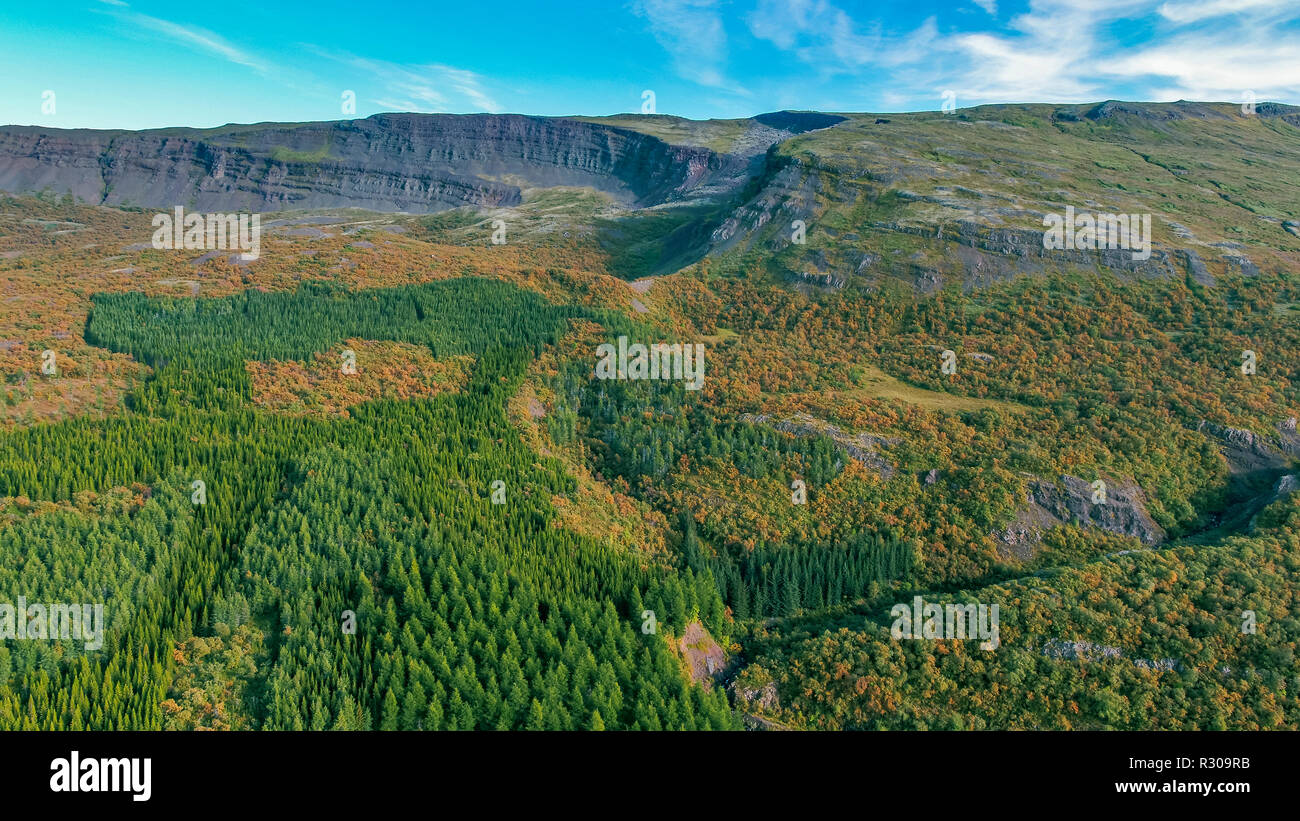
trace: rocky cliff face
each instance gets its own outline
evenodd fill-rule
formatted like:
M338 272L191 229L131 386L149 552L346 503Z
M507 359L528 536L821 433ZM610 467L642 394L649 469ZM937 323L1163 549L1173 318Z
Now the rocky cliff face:
M892 279L927 294L951 283L973 290L1021 275L1110 271L1123 278L1185 279L1213 288L1218 277L1276 272L1293 268L1300 228L1293 212L1295 181L1300 179L1300 108L1261 104L1252 118L1227 104L1110 102L1098 104L986 106L949 116L924 112L888 116L777 112L743 120L695 121L647 114L578 119L499 115L383 114L360 120L129 132L0 127L0 191L70 193L90 203L213 211L266 211L354 206L373 210L425 213L463 206L490 208L519 206L526 188L573 186L596 188L630 209L686 203L687 208L656 209L648 223L617 228L610 245L636 244L634 258L654 260L630 273L669 273L708 255L739 264L759 262L801 289L881 286ZM1071 208L1082 214L1140 214L1144 226L1140 248L1098 247L1092 240L1045 248L1045 219ZM1248 224L1233 197L1203 198L1223 178L1252 179L1258 188ZM1253 156L1270 156L1270 176L1257 176Z
M1091 483L1078 477L1063 474L1058 482L1035 481L1030 484L1030 500L1060 522L1094 528L1135 538L1147 545L1161 544L1167 535L1152 519L1146 510L1146 498L1141 488L1131 483L1114 486L1107 489L1104 502L1095 502Z
M755 424L770 424L775 430L801 437L821 435L827 437L849 457L863 464L886 480L892 478L897 472L891 463L879 452L880 448L898 444L901 440L867 433L855 434L843 431L831 424L819 421L807 414L799 413L790 418L777 421L767 414L742 414L740 420Z
M1056 482L1035 478L1029 482L1025 508L1005 530L996 534L1004 549L1021 560L1031 560L1045 530L1067 524L1133 537L1148 546L1160 545L1168 536L1147 512L1145 494L1131 479L1107 487L1104 500L1095 501L1092 483L1078 477L1063 474Z
M1263 471L1277 471L1289 467L1292 459L1300 459L1300 436L1296 432L1296 419L1292 417L1278 423L1276 437L1261 435L1248 430L1233 428L1205 421L1200 422L1198 430L1217 441L1232 474L1248 474Z
M203 130L169 129L138 132L52 129L14 126L0 128L0 191L70 193L90 203L165 208L181 205L195 210L254 211L351 206L377 210L425 213L466 205L488 207L517 205L524 187L590 186L632 206L647 206L732 190L749 179L750 159L694 146L671 144L654 136L598 123L514 115L464 115L384 114L361 120L297 124L264 124Z

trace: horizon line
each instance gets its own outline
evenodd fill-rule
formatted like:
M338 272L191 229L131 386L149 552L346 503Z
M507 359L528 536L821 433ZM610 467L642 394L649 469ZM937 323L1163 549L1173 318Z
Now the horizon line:
M507 117L569 120L629 117L646 118L668 118L695 123L722 122L741 122L772 114L786 113L849 116L897 116L923 114L946 114L942 109L920 109L889 111L867 111L785 108L760 112L742 117L724 117L694 118L663 112L647 113L628 111L605 114L529 114L518 112L452 111L406 111L398 110L379 112L363 117L345 117L315 120L265 120L245 122L231 121L215 126L170 125L135 128L78 126L62 127L45 123L3 123L0 128L32 128L68 131L108 131L139 132L172 130L211 131L235 127L320 124L364 121L386 116ZM946 115L991 108L1047 106L1076 107L1094 106L1112 102L1154 106L1191 105L1226 106L1239 108L1246 104L1240 101L1179 99L1171 101L1133 100L1108 98L1081 102L1030 101L986 103L955 108ZM1300 109L1300 105L1276 100L1253 100L1255 106L1273 105Z

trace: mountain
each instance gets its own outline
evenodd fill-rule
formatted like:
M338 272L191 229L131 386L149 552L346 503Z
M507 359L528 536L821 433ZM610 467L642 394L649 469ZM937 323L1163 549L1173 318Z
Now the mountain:
M0 601L104 602L105 635L98 641L0 645L0 728L189 729L1247 729L1300 728L1300 610L1300 223L1300 110L1281 105L1109 103L1012 105L908 114L778 112L745 119L384 115L357 121L122 132L0 129L0 500ZM179 205L198 212L262 211L260 251L153 246L153 216Z
M213 129L165 129L135 132L49 129L9 126L0 129L0 189L17 192L52 191L97 204L168 208L178 204L198 210L275 210L335 207L426 213L466 205L484 207L518 205L522 187L589 186L629 206L644 207L737 188L749 178L753 156L788 133L751 120L727 126L732 139L726 150L715 150L688 140L667 139L605 121L501 115L380 114L366 119L323 123L234 125Z
M266 211L339 207L417 213L455 209L519 208L528 189L594 188L632 232L648 219L653 235L636 254L649 265L631 273L668 273L707 255L738 265L756 258L792 283L834 287L899 282L928 293L951 281L973 288L1023 273L1104 267L1143 277L1192 277L1205 285L1227 272L1275 271L1300 249L1300 211L1293 193L1300 182L1300 108L1268 103L1249 113L1231 104L1188 103L982 106L957 112L879 115L779 112L742 120L694 121L655 115L573 118L484 115L381 114L363 120L127 132L0 127L0 191L69 193L88 203L169 209ZM1103 213L1152 214L1152 253L1144 260L1123 252L1047 254L1042 246L1043 218L1069 207Z
M892 278L931 292L949 281L975 288L1020 273L1108 268L1136 277L1193 277L1207 285L1218 273L1281 269L1300 248L1300 207L1293 193L1300 182L1300 108L1270 104L1245 114L1239 105L1194 103L1140 104L1111 102L1096 104L983 106L951 114L855 115L827 130L785 140L770 151L761 186L713 235L714 249L761 250L792 279L841 286L850 281L870 286ZM1128 253L1046 253L1043 244L1044 215L1064 212L1067 206L1081 211L1153 215L1154 248L1149 259L1136 260ZM788 226L798 218L808 223L807 244L793 245Z

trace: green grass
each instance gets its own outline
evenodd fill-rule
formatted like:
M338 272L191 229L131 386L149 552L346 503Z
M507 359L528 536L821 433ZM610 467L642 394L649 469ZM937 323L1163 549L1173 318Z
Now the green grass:
M666 115L646 115L625 114L605 117L593 117L577 116L569 119L627 129L658 138L670 144L704 147L719 153L727 153L735 149L737 139L751 127L751 121L746 119L730 120L714 119L701 121Z
M329 158L329 147L328 143L317 149L310 151L293 150L282 146L276 146L271 153L271 159L277 162L302 164L319 163Z
M649 210L596 220L598 245L610 256L608 266L611 272L626 279L633 280L652 275L670 273L698 260L706 246L717 217L717 206L697 205Z
M1300 241L1280 228L1280 221L1294 218L1296 189L1300 187L1300 129L1277 118L1242 118L1235 106L1224 104L1144 104L1124 107L1104 117L1089 118L1097 104L990 106L963 110L949 116L931 112L888 115L889 123L876 123L877 115L853 115L836 127L791 138L777 145L776 156L798 164L818 196L806 247L785 249L777 262L791 270L805 269L802 258L818 252L830 265L822 270L851 270L863 251L882 257L873 272L913 282L919 267L958 277L966 275L950 244L933 242L935 226L945 226L945 237L955 233L958 221L973 217L992 228L1042 232L1041 213L1062 212L1067 205L1083 211L1151 214L1155 247L1195 248L1214 275L1220 275L1230 253L1206 245L1227 241L1244 243L1246 254L1263 269L1293 265ZM918 228L930 236L916 236L872 225L882 223ZM1176 237L1166 218L1191 230L1194 240ZM1012 269L1035 270L1040 266L1004 256ZM755 251L749 262L771 262L770 251Z

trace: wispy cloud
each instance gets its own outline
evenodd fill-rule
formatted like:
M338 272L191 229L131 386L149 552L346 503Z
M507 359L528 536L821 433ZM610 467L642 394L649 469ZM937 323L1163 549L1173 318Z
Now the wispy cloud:
M1300 17L1300 7L1291 0L1220 0L1153 3L1140 0L1032 0L1030 11L1012 23L1024 36L992 38L1002 52L990 55L972 37L957 38L957 43L978 59L971 67L976 71L997 76L1000 82L974 87L973 94L1004 99L1017 88L1030 88L1034 99L1094 99L1120 83L1148 99L1202 99L1235 100L1248 88L1262 96L1300 94L1300 63L1295 31L1286 32L1282 27ZM1151 34L1135 44L1118 43L1113 31L1149 26Z
M1251 40L1228 43L1198 35L1178 39L1168 44L1142 49L1103 68L1117 76L1148 76L1159 86L1155 94L1165 99L1225 99L1237 101L1246 90L1262 99L1300 96L1300 43L1293 41L1258 42Z
M728 46L726 33L718 3L714 0L636 0L633 10L648 21L650 32L673 59L675 68L679 75L702 85L721 88L732 85L725 76Z
M216 34L200 27L185 25L134 11L124 0L99 0L103 4L111 7L104 12L131 28L151 31L178 44L201 50L234 63L265 73L271 65Z
M960 99L968 102L1049 100L1056 101L1084 101L1101 95L1105 80L1093 64L1103 48L1099 36L1103 25L1137 9L1142 0L1032 0L1028 11L1011 19L1005 32L956 32L938 40L935 47L946 55L950 76L940 81L956 91Z
M485 88L485 81L482 75L468 70L440 64L406 65L307 46L313 52L362 73L372 82L381 88L379 95L370 101L383 108L398 111L441 112L456 108L471 108L478 111L494 113L501 111L502 107Z
M362 73L377 89L372 103L389 110L438 112L456 109L496 112L502 107L486 89L483 76L468 70L440 64L408 65L331 51L308 45L307 50ZM208 30L136 12L123 0L98 0L109 8L102 11L135 31L148 31L191 49L197 49L267 75L273 75L291 86L307 91L324 85L310 72L290 65L278 66Z
M441 74L444 81L483 111L496 112L502 107L494 100L486 94L481 85L482 77L472 71L439 65L431 65L428 69Z
M931 17L911 32L897 33L883 31L877 23L868 24L865 30L846 12L827 0L760 0L747 20L750 31L757 38L769 41L780 49L789 51L824 74L851 73L870 65L893 66L920 61L933 52L938 33L935 19Z
M1247 13L1252 15L1291 11L1295 11L1295 0L1170 0L1159 7L1159 14L1169 20L1179 23L1191 23L1218 17Z
M1300 96L1300 44L1294 24L1300 17L1300 5L1293 0L1031 0L1026 10L999 25L995 19L971 26L969 17L945 20L944 28L932 17L910 32L887 33L874 23L862 25L829 0L760 0L747 20L752 34L801 59L823 74L860 74L883 69L890 80L881 97L901 103L917 97L916 88L955 90L962 105L984 102L1045 101L1086 101L1112 96L1115 88L1125 88L1146 99L1239 99L1246 89L1264 99ZM988 12L996 14L996 0L974 0ZM1134 43L1124 35L1139 34Z
M781 49L793 52L806 62L828 72L854 70L870 62L882 43L879 35L859 33L855 22L848 14L825 0L761 0L748 19L751 33L758 38L768 40Z
M196 46L217 56L225 58L231 62L251 68L260 72L265 72L269 65L265 63L213 33L197 27L190 27L142 14L132 14L131 19L137 23L187 45Z

